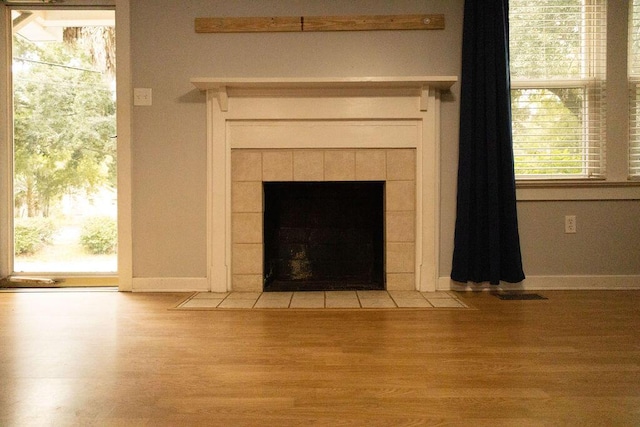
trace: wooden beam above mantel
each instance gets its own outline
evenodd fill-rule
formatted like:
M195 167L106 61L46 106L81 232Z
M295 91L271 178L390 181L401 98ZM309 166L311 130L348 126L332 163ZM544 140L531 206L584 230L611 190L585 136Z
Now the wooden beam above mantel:
M416 14L412 15L327 16L295 17L221 17L195 18L195 33L226 33L249 32L307 32L330 31L362 31L385 30L436 30L445 28L444 14Z

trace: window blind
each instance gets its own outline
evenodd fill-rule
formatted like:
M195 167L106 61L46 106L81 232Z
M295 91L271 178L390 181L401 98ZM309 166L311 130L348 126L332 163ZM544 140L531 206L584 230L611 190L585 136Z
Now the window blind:
M633 0L630 12L629 39L629 66L630 108L630 130L629 153L629 174L631 178L640 179L640 0Z
M513 142L516 175L517 179L600 178L605 174L605 104L604 100L606 69L606 0L510 0L510 27L509 31L512 108Z

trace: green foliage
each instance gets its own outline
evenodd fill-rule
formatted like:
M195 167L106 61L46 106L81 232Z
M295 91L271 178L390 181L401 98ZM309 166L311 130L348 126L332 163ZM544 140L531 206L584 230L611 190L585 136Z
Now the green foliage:
M14 224L14 251L16 255L34 254L46 244L51 242L55 229L52 221L46 218L36 217L32 218L16 218Z
M65 192L83 191L91 192L102 185L115 185L115 158L116 154L115 127L115 97L108 78L105 74L92 70L92 63L88 54L76 44L64 43L34 43L18 36L14 36L14 124L15 208L26 212L28 216L49 216L51 204L60 199Z
M88 219L83 225L80 238L80 242L87 252L94 254L112 254L116 252L117 244L117 224L115 218L102 216Z
M577 175L582 172L583 164L582 148L583 144L582 101L584 96L581 88L569 89L526 89L512 90L513 140L516 175Z

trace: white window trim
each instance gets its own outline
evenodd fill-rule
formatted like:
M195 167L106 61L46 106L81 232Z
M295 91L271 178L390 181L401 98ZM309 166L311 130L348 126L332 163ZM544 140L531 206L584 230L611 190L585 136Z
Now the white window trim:
M11 117L9 101L9 92L12 85L10 66L10 52L7 48L10 37L11 26L7 25L10 19L10 11L5 5L0 5L0 18L4 24L0 27L4 30L0 36L0 122L7 125L0 126L0 171L0 279L10 274L11 257L12 249L10 243L12 224L12 213L13 199L11 195L12 163L12 148L10 142L12 138L12 128L8 125L11 121Z
M631 57L632 51L632 40L631 35L633 27L633 21L640 22L640 16L633 16L634 1L629 1L628 16L627 22L629 26L627 31L628 35L627 41L628 45L628 77L629 99L629 142L628 153L629 157L628 161L629 169L629 179L633 181L640 181L640 174L632 175L631 160L631 150L632 146L631 133L632 130L640 131L640 124L634 123L631 117L632 116L631 95L633 93L638 93L638 87L640 87L640 70L632 59ZM636 113L640 106L640 100L636 100ZM634 171L638 172L637 167Z

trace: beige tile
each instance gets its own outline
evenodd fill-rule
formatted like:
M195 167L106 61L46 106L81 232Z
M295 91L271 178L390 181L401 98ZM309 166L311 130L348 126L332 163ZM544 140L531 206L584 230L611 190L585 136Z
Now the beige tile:
M226 298L229 294L229 292L199 292L199 293L195 295L192 299L222 299Z
M232 239L233 243L262 243L263 237L263 227L262 223L263 217L261 213L232 213Z
M355 180L355 151L349 150L327 150L324 154L324 179L327 181L351 181Z
M387 181L386 186L386 211L415 211L416 199L415 181Z
M244 300L251 300L256 301L262 294L262 292L245 292L235 291L230 293L226 299L229 300L233 300L237 299Z
M263 181L293 181L293 156L292 151L288 150L286 151L264 151L262 158L262 177Z
M290 305L290 308L325 308L325 296L324 292L294 292Z
M231 289L235 292L262 292L263 286L263 278L261 274L233 274L232 277L232 285Z
M211 298L202 298L198 299L194 298L181 305L182 308L215 308L225 299L221 298L217 299Z
M433 292L422 292L422 294L425 298L432 299L457 299L455 296L446 291L437 291Z
M263 195L262 185L262 181L244 181L240 182L233 182L232 187L231 202L232 212L263 212L263 203L262 199Z
M273 293L265 292L261 296L257 301L254 307L257 308L288 308L292 297L292 292L277 292Z
M387 290L416 290L415 273L391 273L387 272L386 277L387 281L386 286Z
M386 226L386 238L387 242L415 242L415 211L388 211L385 218Z
M396 306L395 302L387 295L384 297L377 297L371 298L373 297L366 298L360 297L360 303L362 308L395 308Z
M466 307L456 299L450 298L449 299L445 298L426 298L434 307L441 308L461 308Z
M387 180L415 180L416 174L416 150L412 149L395 149L387 151Z
M317 150L297 150L293 152L293 177L294 181L324 181L324 155L323 151Z
M355 291L331 291L325 292L326 304L326 308L360 308L360 303Z
M415 291L389 291L390 295L395 302L398 307L405 308L426 308L433 307L424 297L420 292L413 290Z
M293 292L287 291L283 291L281 292L263 292L260 298L260 299L267 300L289 300L293 297Z
M387 291L357 291L357 295L360 301L362 308L391 308L396 307L395 303L390 296Z
M463 307L468 308L468 306L457 298L455 294L445 291L438 291L436 292L421 292L425 299L431 303L435 307Z
M325 293L324 291L295 291L293 294L293 298L296 299L315 299L320 298L324 299Z
M427 300L423 299L419 300L415 299L393 299L399 308L428 308L433 307Z
M254 304L256 303L256 299L233 299L227 298L218 305L218 308L253 308Z
M262 275L263 252L262 248L263 248L262 244L252 243L247 244L232 244L232 274L258 274Z
M363 291L356 291L357 295L360 300L365 299L385 299L389 298L389 294L387 291L383 290L367 290Z
M356 180L377 180L384 181L386 178L386 154L385 150L369 149L357 150L355 155L356 175Z
M387 243L386 271L389 273L413 273L415 269L415 243L391 243Z
M262 181L262 155L259 151L239 150L231 150L231 175L232 181Z
M425 297L420 292L413 290L389 290L388 292L391 297L395 300L401 299L406 300L410 299L426 301Z

